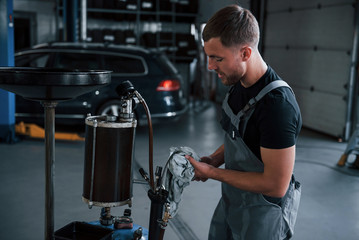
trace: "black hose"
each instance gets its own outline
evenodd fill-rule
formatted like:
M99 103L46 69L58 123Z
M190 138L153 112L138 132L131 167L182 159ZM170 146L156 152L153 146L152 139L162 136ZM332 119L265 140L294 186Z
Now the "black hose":
M151 201L150 219L149 228L149 240L162 240L164 236L165 229L160 227L160 222L162 219L164 204L166 203L168 195L168 191L162 189L156 190L156 187L154 183L153 160L153 130L150 111L145 101L137 91L133 91L143 106L146 112L149 130L149 167L150 183L151 189L148 191L148 195Z
M151 115L148 107L145 101L140 94L136 91L134 92L139 100L143 106L146 112L147 119L149 128L149 166L150 184L152 189L155 190L154 182L153 165L153 130L152 126Z

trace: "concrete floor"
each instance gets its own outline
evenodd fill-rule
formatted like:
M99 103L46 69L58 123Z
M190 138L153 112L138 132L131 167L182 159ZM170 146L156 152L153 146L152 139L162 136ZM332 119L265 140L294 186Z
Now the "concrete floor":
M333 138L303 129L298 141L295 171L296 178L302 183L302 198L295 231L295 240L316 239L314 240L358 239L359 233L359 171L346 167L340 168L335 165L346 148L346 143L339 143ZM25 139L13 145L0 144L0 200L1 210L0 239L38 240L44 238L44 202L45 194L44 157L44 140ZM221 144L223 137L218 121L218 106L211 104L200 104L192 108L190 112L176 122L168 122L154 125L154 166L165 166L171 146L190 146L200 155L208 155ZM56 141L55 186L55 230L75 221L92 221L99 219L100 207L89 208L81 201L83 177L84 142ZM210 180L205 183L193 182L185 189L178 214L171 221L165 232L165 240L206 240L212 214L220 195L220 183ZM135 223L148 228L150 202L147 196L145 185L134 184L132 214ZM148 131L146 127L137 127L134 169L134 177L140 179L138 172L139 165L148 171ZM126 207L112 208L112 215L120 216ZM353 155L348 161L353 161Z

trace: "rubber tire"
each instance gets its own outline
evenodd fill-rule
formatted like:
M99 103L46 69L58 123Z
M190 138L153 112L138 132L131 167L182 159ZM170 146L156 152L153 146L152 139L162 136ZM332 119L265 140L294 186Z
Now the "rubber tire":
M98 109L96 114L99 115L113 115L118 116L119 111L120 113L121 101L119 100L110 100L104 104Z

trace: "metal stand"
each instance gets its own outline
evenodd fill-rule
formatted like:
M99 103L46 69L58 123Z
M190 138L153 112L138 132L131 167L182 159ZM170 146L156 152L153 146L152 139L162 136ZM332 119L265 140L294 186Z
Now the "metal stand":
M162 189L159 190L154 192L151 188L148 192L148 197L150 198L151 202L150 218L149 229L149 240L156 240L160 239L161 231L161 222L160 222L162 219L164 206L166 202L168 196L168 192Z
M102 86L109 84L111 80L111 76L110 71L94 70L71 70L40 68L3 67L2 67L0 67L0 88L14 93L30 100L41 102L44 108L45 116L45 180L46 184L45 189L45 240L52 240L54 237L54 179L55 157L55 108L58 102L72 99L78 96L98 89Z
M45 189L45 239L53 239L54 227L54 180L55 158L55 108L58 102L48 101L43 101L42 104L44 108L45 114L45 170L45 180L46 184Z
M354 24L355 28L354 32L353 45L351 57L350 77L349 81L348 104L347 118L344 140L348 139L352 124L351 120L354 114L358 114L358 108L352 111L354 103L358 104L358 71L359 67L358 63L359 51L359 33L357 30L359 26L359 1L356 1L355 6L355 19ZM347 161L348 155L353 152L356 156L356 159L352 166L359 169L359 156L358 158L359 150L359 126L357 125L355 130L349 139L347 147L344 153L339 160L337 164L339 166L344 166Z
M337 165L341 167L346 165L347 159L350 154L354 154L356 155L356 159L354 163L353 164L354 167L358 167L359 169L359 156L358 158L359 152L359 128L357 128L352 135L349 140L346 148L344 152L340 158L337 164Z

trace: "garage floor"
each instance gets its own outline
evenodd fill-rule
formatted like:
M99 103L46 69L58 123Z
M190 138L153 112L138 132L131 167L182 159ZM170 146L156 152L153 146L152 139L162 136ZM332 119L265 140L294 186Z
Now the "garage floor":
M359 233L359 171L346 167L340 168L335 165L346 148L346 143L339 143L333 138L303 129L298 142L295 172L296 177L302 184L302 196L300 210L297 220L294 240L313 239L317 240L358 239ZM0 239L38 240L44 238L44 191L45 187L44 164L44 140L25 139L15 144L0 144L0 200L1 210ZM200 155L211 154L221 143L223 134L218 123L218 106L207 103L195 104L188 114L177 121L154 125L154 166L164 166L167 160L170 146L190 146ZM100 207L89 208L82 201L84 142L56 141L55 194L55 230L75 221L92 221L99 219ZM165 240L205 240L207 236L211 216L220 196L220 183L210 180L205 183L193 182L185 189L179 211L166 229ZM145 185L134 184L132 214L135 223L148 228L150 202L147 196ZM137 127L134 169L134 177L140 179L137 168L142 167L148 171L148 131L146 127ZM112 215L120 216L126 207L112 208ZM354 156L350 156L348 161L352 163Z

